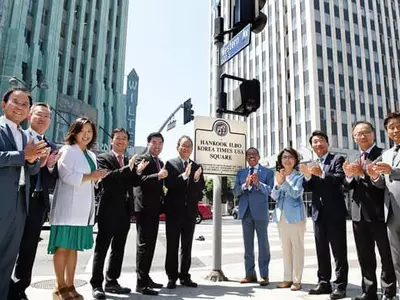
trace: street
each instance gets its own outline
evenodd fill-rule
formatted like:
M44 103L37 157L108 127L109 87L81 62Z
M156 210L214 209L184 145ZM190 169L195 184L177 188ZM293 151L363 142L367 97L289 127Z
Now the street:
M305 236L305 263L303 279L303 292L291 292L287 289L276 289L275 285L282 280L283 273L282 254L277 228L274 223L270 223L268 232L271 252L270 275L271 284L265 289L261 288L257 284L241 285L237 282L244 276L243 255L243 246L240 220L235 220L229 216L225 216L222 222L222 269L230 281L225 283L210 283L203 278L211 271L212 263L212 220L207 220L196 226L193 245L191 271L193 280L199 282L200 286L196 291L192 289L179 287L175 290L162 289L160 295L166 294L169 296L176 295L178 298L170 297L170 299L190 299L201 292L208 296L207 290L214 295L209 295L208 299L227 298L238 299L248 292L248 296L257 297L265 294L294 299L300 298L315 299L327 299L328 295L316 296L310 296L306 293L316 282L317 260L316 260L314 239L311 220L307 219L307 230ZM46 253L49 231L45 229L42 233L43 239L40 243L33 273L32 285L27 291L28 296L37 294L50 296L50 291L54 286L53 280L54 276L52 262L52 256ZM350 270L349 275L348 298L357 295L360 290L360 271L355 250L354 240L350 220L347 224L348 255ZM121 284L126 285L134 290L135 286L135 248L136 234L135 223L132 224L126 247L123 269L121 279ZM152 279L165 285L168 282L164 270L166 241L165 236L165 223L160 221L160 226L157 245L151 273ZM83 294L89 296L91 288L89 283L92 263L92 251L87 251L79 254L76 276L78 282L77 286ZM132 293L130 299L150 299L147 297ZM215 293L216 286L226 291L226 293ZM234 287L239 288L242 292L228 292ZM196 240L201 234L206 239L202 241ZM255 239L255 249L257 249L257 239ZM119 299L116 295L109 299Z

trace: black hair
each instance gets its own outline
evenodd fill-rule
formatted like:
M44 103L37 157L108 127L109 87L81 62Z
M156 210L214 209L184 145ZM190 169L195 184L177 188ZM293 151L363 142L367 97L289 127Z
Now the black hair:
M312 140L314 136L315 138L315 136L324 138L329 145L329 142L327 134L325 132L318 130L314 130L316 131L312 132L310 139L309 137L309 142L312 146Z
M385 130L387 130L387 126L390 120L393 119L400 119L400 112L391 112L387 114L384 120L384 126Z
M15 92L19 91L24 92L27 96L29 100L29 104L31 107L33 102L32 97L30 91L28 89L19 87L15 87L8 90L3 96L3 102L7 103L11 95Z
M115 128L112 132L111 135L111 139L113 139L116 133L118 133L123 132L127 134L128 140L129 142L130 138L130 135L126 129L121 127L117 127L119 128Z
M163 135L159 132L152 132L154 133L150 133L147 138L147 143L150 143L151 139L154 138L161 138L161 139L164 144L164 139Z
M297 151L295 149L288 147L289 148L285 148L279 153L277 158L278 164L282 166L282 159L284 152L287 152L291 154L295 159L295 163L294 168L296 168L298 166L299 162L299 155Z

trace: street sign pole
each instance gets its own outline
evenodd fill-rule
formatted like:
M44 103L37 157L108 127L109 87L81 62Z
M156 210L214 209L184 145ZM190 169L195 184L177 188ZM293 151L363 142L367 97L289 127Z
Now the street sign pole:
M228 279L224 274L221 267L222 239L222 225L221 202L221 176L214 176L213 181L213 268L210 274L205 278L212 281L227 281ZM214 68L213 73L213 93L212 97L214 102L214 109L212 115L221 118L223 113L217 113L215 108L219 107L219 96L221 89L221 84L220 77L222 73L222 67L220 59L221 51L223 44L223 28L218 27L216 23L218 22L223 27L223 21L221 21L221 4L219 0L214 2L218 4L214 8L214 12L215 16L214 21L214 36L213 59ZM220 29L216 32L217 27Z

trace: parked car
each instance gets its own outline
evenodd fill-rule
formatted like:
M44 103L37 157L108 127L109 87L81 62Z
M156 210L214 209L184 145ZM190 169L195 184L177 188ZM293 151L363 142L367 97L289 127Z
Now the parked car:
M212 219L213 214L212 213L212 209L211 211L212 206L208 204L204 204L203 202L198 202L198 208L199 212L197 217L196 218L196 224L198 224L202 222L202 220ZM159 218L160 221L165 221L166 216L164 215L166 214L162 213ZM133 222L135 221L135 217L133 216L131 219L132 223Z
M239 206L235 206L232 212L232 215L234 219L237 219L238 218L238 214Z

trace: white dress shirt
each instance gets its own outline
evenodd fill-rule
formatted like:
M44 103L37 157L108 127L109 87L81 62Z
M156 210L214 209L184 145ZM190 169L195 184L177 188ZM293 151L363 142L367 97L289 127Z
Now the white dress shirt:
M11 130L14 140L16 144L18 152L19 151L23 151L23 139L21 130L19 129L19 125L10 120L5 117L4 116L4 120L5 122ZM21 167L20 177L19 181L19 185L21 186L25 185L25 174L24 167Z

